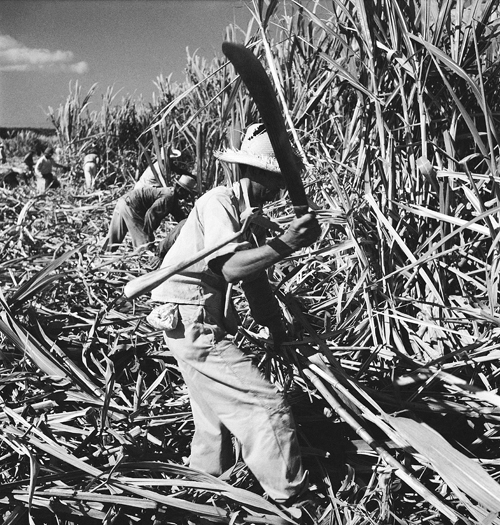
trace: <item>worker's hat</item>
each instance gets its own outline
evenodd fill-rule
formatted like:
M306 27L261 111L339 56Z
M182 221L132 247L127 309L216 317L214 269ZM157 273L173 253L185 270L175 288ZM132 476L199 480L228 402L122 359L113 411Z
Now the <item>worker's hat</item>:
M174 182L178 185L193 194L197 193L197 181L194 177L187 175L182 175Z
M230 163L243 164L260 168L276 174L281 175L281 171L279 166L268 134L263 123L258 124L253 124L248 127L239 150L232 148L228 148L223 151L216 152L215 155L218 159Z

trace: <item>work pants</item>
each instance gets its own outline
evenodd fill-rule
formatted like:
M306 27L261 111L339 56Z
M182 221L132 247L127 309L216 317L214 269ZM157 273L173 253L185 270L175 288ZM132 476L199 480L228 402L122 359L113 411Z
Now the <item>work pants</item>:
M37 194L41 194L50 188L54 189L60 187L60 184L57 178L52 174L48 174L43 176L36 175L36 180Z
M93 189L97 172L97 164L93 162L86 162L83 167L84 171L85 180L85 184L87 189Z
M127 197L121 197L117 202L111 220L108 235L108 247L109 251L114 251L123 241L127 233L130 233L134 249L136 249L140 246L148 243L152 240L144 231L144 219L131 208L127 202Z
M234 463L231 433L240 442L243 459L268 495L279 503L303 492L307 487L307 472L303 468L292 415L281 394L273 384L266 380L249 356L232 343L221 326L219 312L209 312L203 306L179 305L180 318L178 326L173 330L164 332L166 344L176 358L189 392L195 427L195 432L191 447L190 467L218 476L231 467Z

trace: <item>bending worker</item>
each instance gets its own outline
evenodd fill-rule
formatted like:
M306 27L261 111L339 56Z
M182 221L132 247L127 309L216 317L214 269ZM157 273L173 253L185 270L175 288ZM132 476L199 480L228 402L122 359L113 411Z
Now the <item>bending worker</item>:
M195 427L190 456L190 467L218 477L235 463L231 434L240 442L243 459L270 498L287 507L308 488L308 476L303 467L293 417L278 388L263 376L248 354L233 343L231 335L236 333L237 323L226 311L225 297L229 283L241 282L254 320L270 329L276 349L286 336L280 308L269 283L265 270L300 248L308 246L318 239L322 229L312 213L292 221L287 231L278 238L265 243L265 230L257 227L202 260L170 278L152 291L152 300L161 304L150 313L148 320L155 328L163 329L167 348L175 356L189 391ZM239 164L240 180L231 188L220 186L207 192L197 200L177 240L165 256L162 267L182 262L204 249L217 245L240 230L244 219L252 207L262 207L264 203L275 199L284 182L267 134L263 125L255 124L248 128L240 150L226 150L215 155L222 161Z
M177 222L181 221L188 215L188 205L196 192L197 181L192 177L183 175L175 181L174 187L165 188L151 187L144 187L130 192L118 200L110 223L107 241L107 250L112 252L116 250L123 241L128 231L135 249L154 240L154 232L166 216L172 215Z
M60 183L53 173L54 168L61 168L66 171L70 168L60 164L53 159L54 151L54 147L48 146L42 155L35 164L35 172L37 191L40 194L51 188L60 188Z
M87 152L83 159L83 166L85 181L85 185L88 190L93 189L95 185L95 181L99 164L100 164L100 159L97 148L91 147Z

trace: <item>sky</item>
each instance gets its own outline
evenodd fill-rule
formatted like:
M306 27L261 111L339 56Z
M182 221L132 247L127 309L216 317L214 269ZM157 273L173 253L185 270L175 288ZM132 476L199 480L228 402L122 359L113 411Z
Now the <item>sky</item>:
M78 82L84 96L94 83L98 83L98 89L91 99L99 108L104 92L111 86L118 100L129 94L135 100L141 96L148 103L156 90L154 82L162 74L165 78L171 74L173 81L182 82L187 61L186 48L210 60L217 54L222 55L221 47L227 26L234 23L245 29L251 16L247 7L251 0L0 0L0 127L52 127L46 115L50 106L55 109L65 102L70 92L70 86Z

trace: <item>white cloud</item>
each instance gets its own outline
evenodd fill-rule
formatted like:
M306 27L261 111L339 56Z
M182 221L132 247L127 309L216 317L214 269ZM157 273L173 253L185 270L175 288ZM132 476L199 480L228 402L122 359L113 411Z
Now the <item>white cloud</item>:
M72 72L79 74L83 74L89 71L89 67L86 61L81 61L79 62L71 65L70 68Z
M52 72L62 71L83 74L88 71L88 65L85 61L74 62L74 55L72 51L67 51L29 48L8 35L0 35L0 71L35 71L48 70Z

